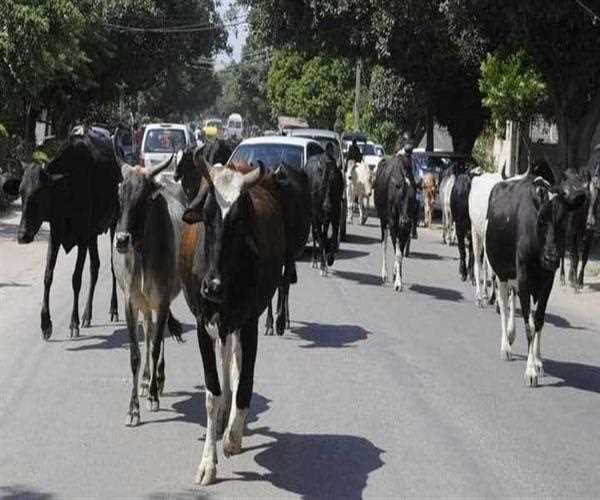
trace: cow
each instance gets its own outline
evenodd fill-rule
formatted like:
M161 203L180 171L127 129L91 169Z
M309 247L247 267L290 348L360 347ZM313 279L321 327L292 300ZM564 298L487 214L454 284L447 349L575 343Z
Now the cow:
M473 249L471 231L471 223L469 215L469 194L471 187L472 177L481 171L474 168L472 171L466 171L466 165L461 163L457 163L451 167L454 171L455 178L450 197L450 205L452 217L456 228L456 232L459 254L459 277L464 282L468 279L474 284L473 268L474 264L473 259ZM467 264L466 255L468 249L468 266Z
M241 172L230 166L214 166L209 170L205 163L199 161L204 181L197 196L185 212L183 218L189 225L184 229L180 258L182 263L181 274L185 297L197 321L197 334L205 373L207 425L206 437L202 458L197 471L196 482L206 486L216 480L217 451L216 446L217 432L225 428L223 439L223 453L227 457L241 452L243 430L252 395L255 359L257 354L258 320L270 301L280 281L286 254L285 227L279 191L273 174L264 174L261 168ZM221 355L223 385L220 384L215 353L218 349Z
M471 187L468 199L468 208L471 227L472 243L474 260L475 296L475 302L479 307L483 307L485 301L489 300L493 297L493 293L488 296L488 290L487 283L491 281L492 277L485 249L485 238L487 223L487 218L488 206L490 194L494 186L503 179L501 174L497 173L486 173L472 179Z
M311 223L313 242L313 255L312 264L313 268L320 268L322 276L326 276L328 267L333 265L338 245L344 179L342 172L337 166L335 161L326 154L311 156L305 167L309 180L309 188L311 199ZM331 226L331 236L328 234Z
M395 253L394 276L394 290L399 292L403 290L402 275L402 259L410 244L412 230L412 226L415 222L413 216L416 204L416 192L405 174L401 157L395 156L381 162L374 183L374 198L377 214L380 220L383 257L381 276L383 284L387 283L387 240L390 236Z
M445 172L441 182L440 183L440 190L442 205L442 243L451 246L456 243L456 235L454 223L452 216L451 205L451 195L456 178L452 166L445 171Z
M423 197L424 217L424 226L431 229L433 218L434 203L437 195L438 188L436 179L434 175L430 173L425 173L422 178L421 187Z
M561 249L559 278L561 285L565 286L565 249L569 252L570 261L569 284L576 293L582 290L584 282L584 274L594 236L596 199L591 203L594 187L590 174L586 169L582 172L570 168L564 172L564 176L577 184L582 184L586 185L587 195L586 202L579 208L570 212L567 217L565 244Z
M182 151L181 159L177 163L175 169L173 178L176 182L180 182L188 203L194 199L198 193L202 178L199 170L194 163L194 152L196 151L196 147L191 147Z
M361 225L365 224L368 218L369 201L372 189L372 173L368 165L364 163L349 160L346 173L347 178L346 187L346 197L351 204L347 212L347 222L353 224L353 218L354 206L353 200L357 200L360 221Z
M282 280L278 288L277 311L277 317L275 325L275 332L280 336L284 334L285 328L290 326L289 300L289 290L291 284L297 283L296 261L303 256L310 229L311 220L310 211L311 201L308 183L308 176L305 171L282 163L275 171L275 178L280 195L284 221L286 246L286 252ZM271 301L269 303L266 322L265 335L273 335L273 317Z
M172 157L149 171L139 166L132 167L116 155L121 167L123 180L119 188L120 214L116 227L114 246L112 250L115 273L125 299L125 312L129 337L130 359L133 381L132 390L126 422L127 426L137 426L140 422L138 383L140 356L137 334L138 317L142 315L146 352L146 356L141 385L141 397L148 396L148 409L154 412L159 410L159 396L163 391L165 381L164 360L164 331L168 324L172 334L180 341L181 325L170 313L170 304L181 291L181 284L178 267L185 199L178 185L164 185L157 181L158 175L172 163Z
M202 150L208 164L211 165L219 164L224 165L229 161L234 149L229 141L222 139L216 139L216 140L206 142Z
M69 330L71 339L80 335L79 298L83 268L88 251L90 255L90 287L80 326L89 327L92 319L92 303L100 266L97 242L98 235L110 230L112 244L115 223L118 212L117 188L122 176L114 156L112 144L109 138L93 129L81 130L76 134L72 134L58 155L44 168L38 164L27 165L20 180L12 180L4 184L3 189L11 195L20 194L22 201L22 214L17 236L18 243L25 244L32 242L43 222L49 222L50 228L44 278L44 290L41 314L42 339L49 340L53 331L49 305L49 298L53 275L60 247L68 254L76 245L78 249L75 268L72 278L72 285L74 297ZM115 276L112 271L112 291L110 307L110 319L118 321L116 286Z
M585 190L570 179L552 187L541 177L518 176L494 185L490 196L487 216L486 249L490 264L497 278L502 333L501 342L501 358L511 359L511 347L515 337L514 313L515 309L515 290L518 294L528 342L528 354L525 378L526 385L533 387L537 386L539 377L544 375L541 354L541 336L547 303L552 289L555 273L559 263L560 248L564 241L565 225L568 213L580 207L586 200ZM536 305L535 313L531 311L531 299ZM507 312L510 307L510 316L507 322ZM509 303L509 289L513 289Z

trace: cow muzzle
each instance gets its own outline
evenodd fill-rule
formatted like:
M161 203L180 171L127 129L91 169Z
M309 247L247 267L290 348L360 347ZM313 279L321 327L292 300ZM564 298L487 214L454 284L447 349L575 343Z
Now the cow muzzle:
M219 304L223 303L223 286L221 280L217 277L205 277L203 280L201 290L201 294L203 298L211 302Z
M124 232L120 232L115 235L115 244L114 242L115 247L119 253L124 253L128 252L130 247L131 241L131 234Z

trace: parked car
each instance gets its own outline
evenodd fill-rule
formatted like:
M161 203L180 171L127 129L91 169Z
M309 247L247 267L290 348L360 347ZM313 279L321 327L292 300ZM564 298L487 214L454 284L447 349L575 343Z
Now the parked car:
M325 150L328 143L332 144L335 156L338 164L338 168L343 169L345 165L344 160L344 155L340 135L333 131L324 129L292 129L287 131L288 136L293 137L302 137L312 139L318 141ZM346 189L343 190L342 211L340 222L340 241L346 241L346 220L348 203L346 195ZM345 177L343 182L346 182Z
M259 160L268 168L276 168L282 161L289 165L298 168L303 168L310 157L324 152L322 146L316 141L309 139L295 137L279 136L268 136L251 138L242 141L234 151L229 161L239 161L243 160L256 165Z
M243 140L243 120L241 115L236 113L232 113L228 118L226 128L226 138L234 140Z
M141 148L140 157L140 164L147 168L153 167L170 158L173 153L186 148L195 143L191 133L187 126L182 124L164 123L158 124L150 124L145 127Z

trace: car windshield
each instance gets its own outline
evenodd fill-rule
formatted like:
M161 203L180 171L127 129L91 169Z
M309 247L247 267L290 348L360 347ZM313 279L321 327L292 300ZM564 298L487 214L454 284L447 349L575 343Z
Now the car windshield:
M286 144L242 144L237 149L231 159L232 162L245 160L244 161L256 165L259 160L268 168L272 169L277 167L283 162L288 165L298 168L302 168L304 164L304 147Z
M295 137L302 137L315 140L319 143L324 150L326 150L329 143L333 146L334 156L338 161L341 157L341 150L338 141L331 137L310 135L294 134Z
M378 156L383 157L385 154L383 147L379 146L375 146L374 148L375 150L375 154Z
M147 132L144 147L144 152L149 153L166 153L183 149L186 147L186 138L183 130L169 129L152 129Z
M362 146L362 151L363 155L370 156L377 156L374 145L370 144L364 144L363 148Z

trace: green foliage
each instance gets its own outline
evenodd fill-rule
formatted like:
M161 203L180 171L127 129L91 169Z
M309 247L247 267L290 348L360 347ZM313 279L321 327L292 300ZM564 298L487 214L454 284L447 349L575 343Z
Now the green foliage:
M539 112L543 103L547 98L546 86L539 72L527 62L526 54L522 51L503 58L489 53L481 65L481 76L479 84L483 99L483 105L489 109L493 122L503 124L509 120L524 123L529 122L533 115Z
M495 132L493 128L489 128L484 130L475 142L472 154L478 165L482 167L485 172L495 172L496 168L494 164L492 154Z
M298 116L306 119L311 126L331 129L340 124L341 118L351 104L351 95L353 82L352 75L353 71L352 66L348 60L340 58L322 57L307 57L301 53L291 50L277 51L273 57L267 80L268 98L273 116L286 115Z
M49 162L50 160L46 153L44 151L40 150L35 150L32 154L31 160L35 162L44 164Z

